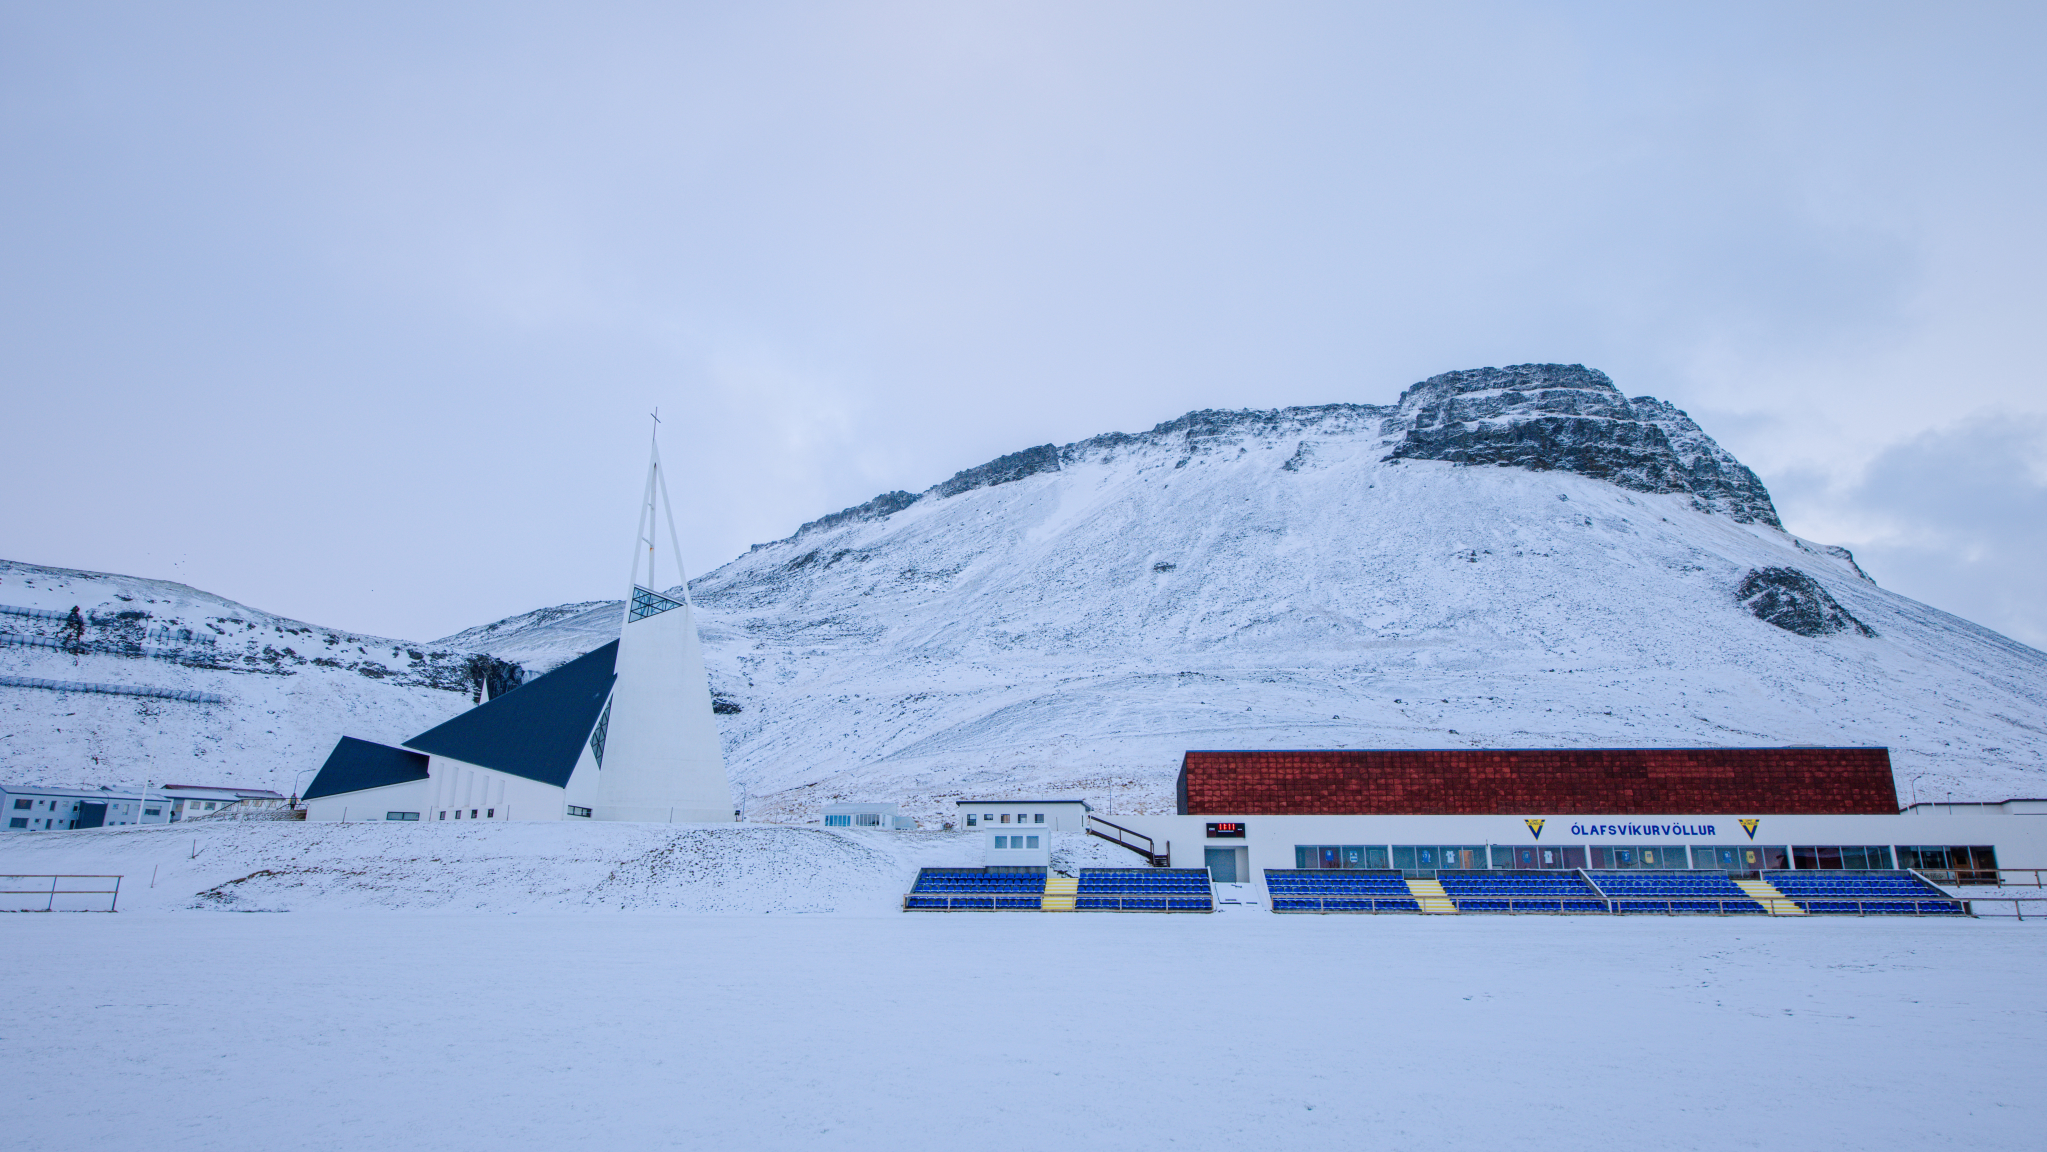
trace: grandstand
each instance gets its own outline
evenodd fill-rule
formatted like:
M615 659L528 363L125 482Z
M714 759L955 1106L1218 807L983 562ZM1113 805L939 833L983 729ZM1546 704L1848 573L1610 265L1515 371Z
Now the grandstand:
M1909 871L1857 873L1827 872L1765 872L1763 879L1807 914L1896 915L1959 915L1965 911L1963 903Z
M1033 869L1008 870L923 868L904 903L905 910L958 911L1041 910L1048 881L1046 872Z
M1698 872L1591 872L1585 874L1588 881L1602 893L1615 913L1661 912L1672 913L1760 914L1766 912L1763 904L1724 873L1702 871Z
M1420 912L1423 908L1399 871L1380 871L1330 872L1290 870L1266 870L1265 878L1273 912Z
M1050 875L1042 869L967 869L923 868L902 907L907 911L1080 911L1107 912L1213 912L1213 893L1206 869L1081 869L1077 877Z
M1581 872L1503 871L1438 872L1437 879L1459 912L1484 913L1594 913L1610 911L1610 904Z
M1207 869L1127 868L1123 869L1083 869L1079 872L1076 910L1087 911L1213 912L1215 903Z

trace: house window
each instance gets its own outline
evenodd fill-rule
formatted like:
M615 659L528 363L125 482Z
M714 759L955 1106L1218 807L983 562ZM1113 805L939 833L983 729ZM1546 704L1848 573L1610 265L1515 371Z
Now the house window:
M494 818L494 808L488 809L485 811L486 818Z
M1007 850L1009 837L998 835L995 839L995 848L998 850Z
M1033 835L1025 838L1027 841L1027 847L1033 849L1039 848L1040 836Z
M861 813L855 815L854 821L857 826L874 827L881 825L881 815L874 813Z
M567 813L571 816L589 818L592 814L592 810L587 807L581 807L572 805L567 807Z
M968 813L965 819L967 827L973 827L977 826L977 818L976 814Z
M828 827L849 827L851 823L851 816L847 814L827 814L824 818L824 825Z
M29 809L32 807L32 801L25 798L15 800L13 807L18 810Z
M1042 813L1036 813L1033 817L1033 823L1042 824L1045 822L1045 815Z
M390 821L417 821L421 814L417 812L404 812L392 811L387 813L385 820Z
M26 829L28 824L28 818L11 818L8 826L12 829Z
M161 809L155 808L145 809L145 815L152 816L161 815Z
M441 810L437 818L441 820L446 820L448 815L447 810Z
M1000 823L1006 824L1010 822L1010 818L1009 814L1002 814L1000 818Z
M469 817L475 820L478 816L478 810L472 808L469 812Z
M458 820L462 819L462 811L458 809L454 811L454 819Z

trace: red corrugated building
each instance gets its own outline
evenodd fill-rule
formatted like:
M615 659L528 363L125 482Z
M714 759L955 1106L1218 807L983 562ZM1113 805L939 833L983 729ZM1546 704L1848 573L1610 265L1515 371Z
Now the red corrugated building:
M1787 814L1896 814L1899 810L1887 748L1791 748L1215 751L1188 751L1178 781L1179 815L1303 815L1624 814L1769 812Z

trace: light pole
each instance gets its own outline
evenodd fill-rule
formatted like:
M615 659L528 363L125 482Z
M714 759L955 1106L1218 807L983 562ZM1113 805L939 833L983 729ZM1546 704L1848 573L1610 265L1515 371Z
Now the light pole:
M296 810L299 796L299 782L307 772L318 771L316 768L301 769L295 776L292 795L288 803L289 810Z

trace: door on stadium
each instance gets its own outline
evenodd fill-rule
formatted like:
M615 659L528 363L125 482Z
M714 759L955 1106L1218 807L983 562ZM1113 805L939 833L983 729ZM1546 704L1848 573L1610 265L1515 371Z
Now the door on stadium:
M1233 848L1206 848L1205 853L1205 861L1213 883L1239 883L1237 865L1237 850Z

